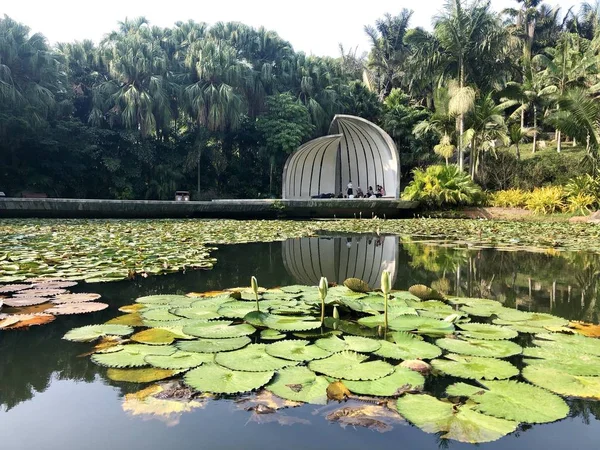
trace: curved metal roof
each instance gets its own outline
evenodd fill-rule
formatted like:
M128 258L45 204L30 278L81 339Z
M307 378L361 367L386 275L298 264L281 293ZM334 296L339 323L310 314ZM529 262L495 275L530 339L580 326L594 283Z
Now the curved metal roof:
M323 194L333 194L337 196L344 193L350 180L356 190L359 186L365 193L371 185L375 190L377 185L383 185L387 197L399 198L400 190L400 163L397 149L391 137L376 125L362 118L348 115L336 115L330 124L329 135L305 143L289 157L284 167L283 180L283 199L304 199Z

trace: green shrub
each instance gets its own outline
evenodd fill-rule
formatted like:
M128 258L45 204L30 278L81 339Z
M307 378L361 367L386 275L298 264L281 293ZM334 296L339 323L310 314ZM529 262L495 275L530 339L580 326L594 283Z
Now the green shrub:
M577 214L585 215L590 214L597 204L598 204L597 199L598 198L591 195L580 192L576 195L568 196L567 205L569 212Z
M406 187L403 193L403 198L407 200L418 201L430 207L439 207L461 205L471 205L480 204L484 198L484 194L479 186L473 182L466 172L461 171L456 165L443 166L441 165L433 165L424 170L416 168L413 172L414 177L410 184Z
M565 203L566 195L564 188L561 186L550 186L548 187L536 188L529 196L526 203L526 208L537 214L548 214L562 212L566 207Z
M510 190L499 191L492 194L489 203L492 206L499 207L522 208L526 206L530 193L519 189L508 189Z
M597 200L600 196L600 178L594 177L588 174L585 174L571 179L566 185L565 188L567 195L572 196L584 195L593 197Z

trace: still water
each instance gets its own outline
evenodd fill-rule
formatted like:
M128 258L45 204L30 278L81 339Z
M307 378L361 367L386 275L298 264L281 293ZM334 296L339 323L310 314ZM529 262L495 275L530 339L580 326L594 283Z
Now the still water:
M0 449L114 450L149 449L363 449L367 447L418 449L452 448L465 449L475 446L442 440L404 423L385 433L330 423L324 417L338 406L319 407L308 405L279 413L279 422L263 416L260 421L231 400L208 401L204 408L164 419L127 413L122 408L123 395L139 390L141 386L107 380L105 370L79 354L89 350L90 346L60 340L64 333L74 327L103 322L120 314L116 309L144 295L213 290L247 284L253 274L264 287L294 284L316 284L322 274L339 283L349 277L360 277L377 288L382 269L393 273L395 289L404 289L418 283L430 285L449 294L497 299L507 306L524 310L547 312L571 319L597 323L600 310L599 295L600 255L580 254L554 254L458 249L390 236L324 236L280 242L224 246L214 253L218 260L213 270L154 277L132 281L75 287L74 292L98 292L111 307L103 312L83 316L61 317L51 324L26 331L0 332ZM479 445L487 449L579 449L596 448L600 439L600 402L571 401L571 417L554 424L527 426L497 442Z

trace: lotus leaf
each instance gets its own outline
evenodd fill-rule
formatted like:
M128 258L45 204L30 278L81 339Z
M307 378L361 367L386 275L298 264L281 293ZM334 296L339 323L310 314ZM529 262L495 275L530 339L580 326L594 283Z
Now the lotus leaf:
M411 389L420 389L424 388L425 378L420 374L404 367L396 366L391 374L375 380L365 381L358 381L342 380L346 387L355 394L363 395L382 396L386 397L397 396L400 388L410 386Z
M165 369L170 369L174 370L179 369L190 369L199 366L204 363L212 363L214 360L214 355L207 353L188 352L179 350L169 355L149 355L144 358L147 363L155 367Z
M495 441L516 430L518 423L485 415L473 410L471 406L465 405L457 407L451 403L439 400L429 395L407 395L397 400L397 408L400 414L416 426L428 433L443 433L440 437L468 443L481 443Z
M482 382L485 389L462 383L457 383L447 388L447 394L451 396L464 396L477 403L476 410L492 416L524 423L544 423L553 422L565 418L569 412L569 407L564 400L558 396L538 387L510 380L488 381Z
M409 293L417 297L421 300L444 300L444 296L439 292L424 285L414 285L409 288Z
M41 281L33 283L33 288L40 289L63 289L73 287L78 283L70 281L52 280L44 280L46 281Z
M285 293L294 294L316 293L317 291L317 287L315 286L297 285L291 285L289 286L282 287L279 289Z
M211 320L218 319L222 318L222 315L218 313L213 309L209 307L199 308L201 307L190 306L192 307L177 308L169 310L169 313L175 315L178 319L182 317L187 318L194 320L199 320L206 321Z
M420 299L416 296L412 294L408 291L392 291L391 298L395 300L401 300L406 301L410 300L415 301L419 301Z
M177 334L167 330L156 328L151 328L139 332L131 336L131 340L144 344L157 345L167 345L172 343L176 340L178 336Z
M33 289L27 289L26 291L15 294L15 296L23 295L26 296L32 296L47 297L56 296L62 294L66 294L67 291L64 289L37 289L31 288Z
M84 303L60 304L46 310L45 312L55 315L63 315L82 314L100 311L106 309L109 305L104 303L94 302L88 302Z
M34 306L46 303L48 303L50 299L46 297L21 297L17 298L9 298L3 299L4 305L11 307L19 308L23 307Z
M464 323L458 324L458 328L462 329L461 334L470 338L485 340L502 340L515 338L518 334L516 331L503 327L494 325L477 323Z
M536 339L532 342L539 346L555 352L564 353L584 353L597 356L600 356L600 346L597 340L583 336L577 335L573 335L541 333L536 335Z
M382 344L378 341L373 339L354 336L344 336L342 340L336 336L330 336L330 337L317 340L315 343L320 348L332 353L336 353L345 350L351 350L357 352L370 353L379 349Z
M54 315L41 313L42 314L19 314L9 315L4 318L0 318L0 330L5 329L14 329L27 328L31 326L44 325L51 322L55 320Z
M127 305L120 307L119 310L120 312L129 313L136 313L145 308L146 308L146 304L136 303L135 304Z
M260 314L251 313L245 316L244 320L259 326L264 326L279 331L306 331L316 329L321 327L321 322L310 316L300 317L290 317L281 315L258 313ZM254 316L254 320L250 318Z
M329 384L326 378L322 376L318 376L306 367L302 366L298 367L288 367L278 371L272 381L266 388L276 395L285 399L313 404L325 404L327 400L326 390Z
M113 324L106 324L102 325L92 325L75 328L66 333L62 338L70 341L81 342L90 342L105 336L125 336L131 334L134 330L130 326Z
M243 372L229 369L216 364L205 364L190 371L183 377L186 384L195 389L204 392L211 392L217 394L233 394L245 392L260 388L265 385L273 378L274 372L270 371Z
M171 307L179 306L184 307L190 305L194 300L182 295L151 295L138 298L136 300L137 303L150 304L168 305Z
M569 327L573 329L577 333L589 337L600 338L600 325L590 324L592 323L578 322L570 322Z
M464 356L453 354L447 354L444 359L436 359L431 362L433 368L448 375L461 378L494 380L495 379L505 379L510 378L519 374L519 370L514 366L506 361L490 358Z
M191 352L206 353L216 353L240 349L250 343L252 341L246 336L241 336L241 337L225 339L197 339L185 342L177 342L176 345L180 350Z
M395 343L385 341L381 341L381 348L374 353L379 356L398 360L423 359L431 359L439 357L442 352L440 348L430 343L420 340L413 335L406 333L399 332L392 334Z
M235 338L252 334L257 330L249 324L231 325L233 323L229 321L211 321L213 322L197 323L183 328L183 331L187 334L198 337L205 338L218 338L222 339L229 338Z
M152 308L150 309L145 309L140 312L140 314L144 320L152 321L163 322L177 321L182 319L182 316L176 315L172 313L166 308Z
M317 359L321 359L332 355L332 353L315 345L309 345L309 341L303 340L284 340L266 346L266 351L269 355L280 358L295 361L309 361Z
M266 351L267 344L251 344L242 349L223 353L218 353L215 358L215 362L225 367L235 370L251 372L261 372L280 369L284 367L297 364L297 362L279 358L269 355Z
M569 322L566 320L559 317L548 314L527 312L517 310L513 310L505 308L505 309L497 314L499 320L513 323L518 326L522 326L542 328L547 327L558 327L567 326Z
M235 301L231 302L225 303L219 307L218 311L217 311L220 316L233 319L237 318L241 319L251 312L256 310L256 304L250 304L247 302ZM261 310L263 309L261 306Z
M564 396L575 397L600 400L600 377L578 376L570 375L559 370L551 368L547 368L541 365L531 365L524 368L522 372L523 377L528 381L540 387Z
M556 349L552 350L544 347L540 348L533 347L531 348L525 348L523 354L534 358L523 358L525 363L531 365L537 365L542 367L555 369L570 375L589 376L600 376L600 357L575 351L569 353L563 349Z
M466 339L468 340L443 338L436 341L436 345L444 349L453 353L482 357L499 358L505 358L516 355L521 354L523 349L517 344L513 342L504 340L496 341L473 339Z
M127 314L116 317L105 323L110 324L126 325L134 327L140 327L144 326L143 319L139 313L130 313L132 314Z
M167 346L157 346L141 344L129 344L111 348L109 353L95 353L91 358L93 362L102 366L118 368L137 367L141 367L147 365L145 357L149 355L170 355L176 351L175 347Z
M364 427L382 433L387 432L392 430L394 425L404 422L403 418L395 411L390 410L387 406L363 404L355 406L345 406L330 413L326 416L327 420L339 423L342 429L349 425L353 427Z
M32 284L7 284L9 285L0 286L0 294L17 292L32 288Z
M309 362L309 368L316 372L322 373L333 378L351 380L374 380L385 376L391 373L395 369L391 365L382 361L376 361L366 362L368 356L349 351L344 351L323 359Z
M348 278L343 282L344 286L353 291L354 292L362 293L366 293L371 290L368 284L364 281L360 279L356 278Z
M374 328L370 328L362 326L354 322L339 319L335 319L331 317L326 317L324 323L326 327L334 331L330 333L336 334L347 333L347 334L365 337L378 337L378 330Z
M109 368L107 372L107 377L113 381L137 383L144 383L157 381L169 378L177 374L179 372L172 370L168 370L156 368L132 369L121 369Z

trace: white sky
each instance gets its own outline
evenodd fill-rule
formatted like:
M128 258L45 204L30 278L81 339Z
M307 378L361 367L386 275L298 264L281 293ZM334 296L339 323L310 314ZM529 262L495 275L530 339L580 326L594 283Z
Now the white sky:
M433 15L441 9L445 0L369 0L361 2L357 0L336 1L328 0L224 0L95 0L1 0L0 5L0 16L5 14L27 25L35 32L41 32L52 42L81 40L87 38L97 42L107 33L115 28L117 23L127 17L146 16L151 23L160 26L171 26L175 21L192 19L199 22L203 21L212 24L218 21L237 21L257 27L262 25L277 32L284 39L290 41L295 50L318 55L339 56L338 43L342 43L346 48L359 46L359 54L368 50L369 44L363 30L366 24L372 24L386 13L397 14L404 7L415 10L411 25L430 28ZM571 6L580 4L580 0L547 0L550 5L559 4L565 11ZM492 0L493 7L497 10L518 5L515 0Z

